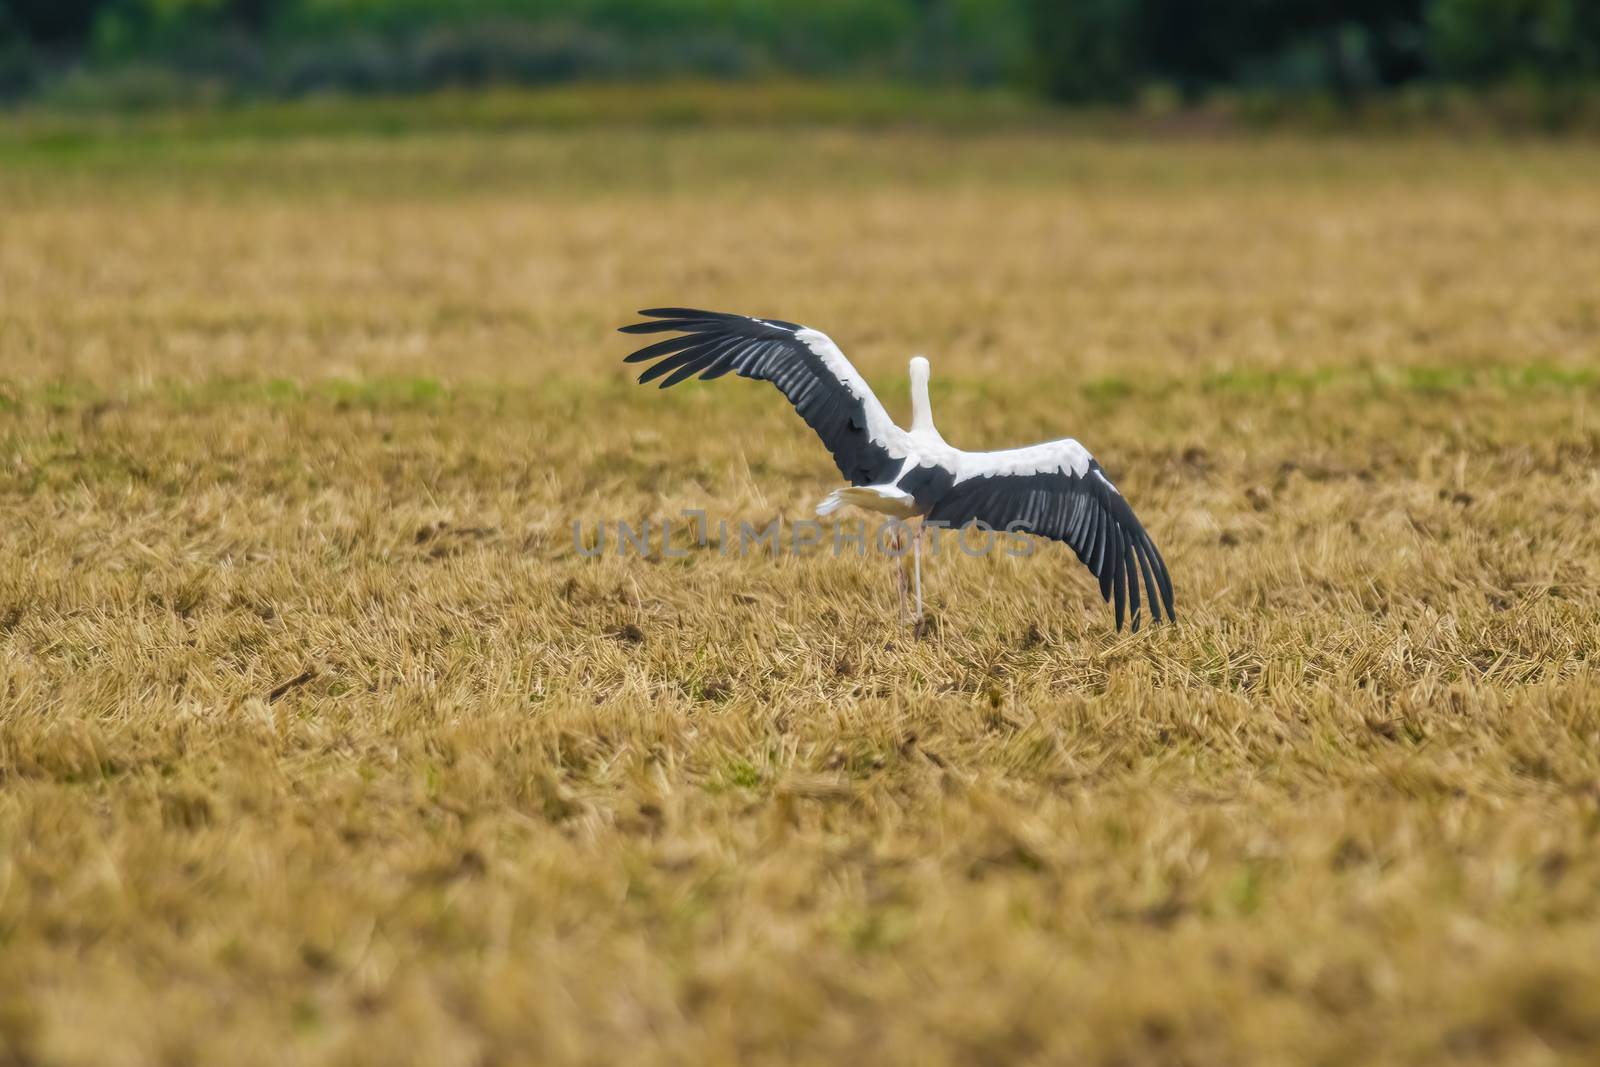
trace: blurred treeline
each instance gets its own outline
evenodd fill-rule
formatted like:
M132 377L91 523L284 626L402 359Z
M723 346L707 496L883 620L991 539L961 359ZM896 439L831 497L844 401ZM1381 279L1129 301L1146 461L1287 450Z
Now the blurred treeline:
M1217 89L1317 92L1346 97L1416 84L1482 86L1513 84L1561 90L1600 79L1600 0L1028 0L1035 70L1052 96L1070 100L1123 99L1154 83L1170 86L1189 98Z
M736 80L770 76L865 79L976 86L1012 85L1071 102L1118 102L1150 94L1193 101L1220 92L1350 99L1408 86L1518 86L1556 92L1600 80L1600 0L0 0L0 98L38 97L117 105L213 98L289 97L318 92L401 93L441 88L691 76Z

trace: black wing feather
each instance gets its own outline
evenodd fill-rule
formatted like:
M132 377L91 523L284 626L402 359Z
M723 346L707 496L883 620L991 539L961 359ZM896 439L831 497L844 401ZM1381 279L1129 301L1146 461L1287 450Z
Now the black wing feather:
M667 388L697 374L702 382L730 373L775 383L829 449L841 474L855 486L891 482L904 462L889 455L885 442L874 439L868 431L865 402L831 372L824 360L796 335L806 328L791 322L682 308L653 308L639 312L652 320L620 327L626 334L676 333L681 335L651 344L624 357L630 363L654 361L637 379L643 384L661 377L660 388Z
M927 519L958 527L977 520L995 529L1025 532L1065 542L1098 580L1101 596L1113 606L1119 631L1127 617L1135 631L1141 626L1141 610L1147 605L1151 619L1175 618L1172 584L1165 562L1125 499L1106 480L1098 463L1092 459L1082 476L1060 471L1026 474L1002 474L974 477L952 486L933 503ZM1147 596L1141 597L1138 584L1142 575Z

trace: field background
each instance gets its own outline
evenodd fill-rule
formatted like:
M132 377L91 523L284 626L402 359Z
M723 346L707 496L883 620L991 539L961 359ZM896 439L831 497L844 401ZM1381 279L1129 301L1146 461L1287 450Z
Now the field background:
M0 153L0 1063L24 1064L271 1063L1578 1063L1600 1054L1600 621L1600 149L1585 143L1262 137L1164 138L967 126L654 128L618 125L382 135L7 134ZM579 558L569 524L706 511L734 521L802 518L838 481L825 453L771 387L732 378L663 392L631 385L615 326L663 302L789 317L829 331L903 419L908 355L930 355L941 431L969 449L1074 434L1102 459L1161 546L1176 582L1179 624L1119 634L1070 551L929 562L929 632L898 627L886 559Z

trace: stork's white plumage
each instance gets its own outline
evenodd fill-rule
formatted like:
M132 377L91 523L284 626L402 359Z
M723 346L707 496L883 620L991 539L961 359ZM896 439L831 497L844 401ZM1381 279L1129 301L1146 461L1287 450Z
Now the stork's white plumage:
M819 331L788 322L681 308L656 308L639 312L650 320L620 328L628 334L676 333L627 356L626 362L656 361L639 376L641 384L660 378L661 389L696 375L706 381L734 371L742 376L774 382L821 439L851 487L832 492L816 509L823 516L846 504L902 518L918 517L955 528L976 522L996 530L1020 531L1067 543L1098 580L1103 598L1113 603L1119 631L1129 606L1133 628L1140 626L1141 578L1152 618L1174 617L1172 584L1164 561L1132 510L1090 453L1071 438L1000 451L968 452L950 446L935 427L928 397L929 363L919 355L910 361L913 420L909 431L898 426L833 340ZM920 611L920 523L912 543L917 560L918 616Z

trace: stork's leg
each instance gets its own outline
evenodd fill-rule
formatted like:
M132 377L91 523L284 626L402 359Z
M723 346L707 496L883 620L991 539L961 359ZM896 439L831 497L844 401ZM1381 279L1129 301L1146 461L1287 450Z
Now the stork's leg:
M920 623L923 618L923 608L920 554L920 546L924 530L923 525L919 523L913 537L914 574L915 580L915 622Z
M907 583L903 561L903 551L905 544L905 537L904 526L895 519L896 524L895 537L895 555L894 562L898 600L897 617L902 623L906 620L906 614Z

